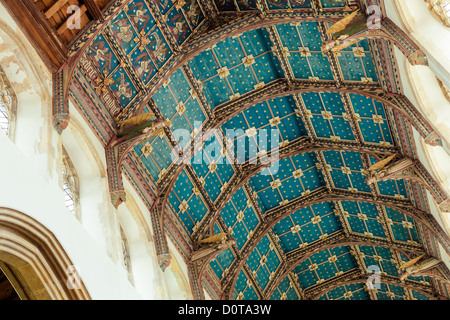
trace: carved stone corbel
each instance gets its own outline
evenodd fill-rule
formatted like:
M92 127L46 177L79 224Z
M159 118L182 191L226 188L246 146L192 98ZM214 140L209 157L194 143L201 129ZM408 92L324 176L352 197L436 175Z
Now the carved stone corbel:
M422 50L418 50L414 52L414 53L407 57L408 60L410 64L414 66L417 65L421 65L428 66L429 63L426 55Z
M434 131L435 132L433 132L425 138L425 143L429 145L434 147L435 146L442 146L443 144L442 140L438 133Z
M439 205L439 209L443 212L450 212L450 199L446 199L448 200L445 200L441 203Z

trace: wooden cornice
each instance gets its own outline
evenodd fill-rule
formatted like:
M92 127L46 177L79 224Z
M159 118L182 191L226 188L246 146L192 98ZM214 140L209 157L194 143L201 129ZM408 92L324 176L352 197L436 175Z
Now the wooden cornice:
M67 60L67 48L55 29L48 20L45 15L33 1L27 0L0 0L5 6L34 47L40 56L52 72L53 73L57 71Z

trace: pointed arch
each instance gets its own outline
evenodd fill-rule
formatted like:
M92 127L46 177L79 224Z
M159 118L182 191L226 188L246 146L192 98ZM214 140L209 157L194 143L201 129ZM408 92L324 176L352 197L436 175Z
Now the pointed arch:
M48 229L37 221L23 213L12 209L0 207L0 261L8 267L8 272L18 280L22 289L21 298L26 299L77 300L91 300L90 296L80 277L70 278L74 275L73 264L56 238Z

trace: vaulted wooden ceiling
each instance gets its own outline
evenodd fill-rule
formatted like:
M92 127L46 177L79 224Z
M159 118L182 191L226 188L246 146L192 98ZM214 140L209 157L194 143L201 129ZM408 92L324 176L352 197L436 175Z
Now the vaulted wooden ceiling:
M196 298L203 298L202 284L214 298L257 299L426 299L449 295L447 286L428 277L408 277L405 283L399 280L400 264L424 252L438 256L437 241L450 252L450 239L430 220L424 187L407 179L384 181L368 186L366 179L369 167L385 157L397 153L402 156L416 157L412 133L414 127L424 139L432 135L433 129L403 94L392 43L400 44L401 51L414 63L422 52L388 19L384 20L384 31L394 31L402 40L363 38L334 54L322 49L330 37L326 32L332 24L359 8L367 8L367 1L341 0L160 0L118 0L110 3L96 2L105 17L97 15L96 24L89 25L91 1L85 1L84 29L78 33L61 27L68 18L64 13L70 1L39 1L37 5L65 51L66 59L76 57L70 80L70 97L106 148L111 192L115 205L123 201L122 173L129 178L148 206L154 228L157 251L164 267L168 252L165 234L169 235L188 264ZM279 168L277 172L251 165L249 155L241 165L226 162L227 152L216 137L196 147L194 154L216 147L221 150L212 163L191 163L179 166L171 162L171 151L177 144L174 134L175 129L187 129L194 136L197 121L204 127L220 131L241 129L245 133L232 141L233 146L243 143L260 151L268 151L258 143L258 129L275 128L281 138ZM154 113L157 119L170 119L171 127L152 137L145 137L115 149L108 147L118 136L117 122L142 113ZM190 259L199 239L214 233L229 233L237 243L200 267ZM367 290L365 272L370 265L382 270L382 288L377 292ZM447 196L419 164L421 179L429 181L440 204ZM55 50L49 58L58 58ZM67 108L59 115L67 117Z

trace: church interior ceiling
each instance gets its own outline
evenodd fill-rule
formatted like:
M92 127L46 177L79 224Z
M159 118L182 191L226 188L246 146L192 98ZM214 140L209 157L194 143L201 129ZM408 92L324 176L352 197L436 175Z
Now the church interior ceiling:
M212 298L253 299L427 300L438 295L448 296L448 286L426 276L410 276L400 282L401 264L424 253L439 255L434 237L407 209L413 207L425 211L429 209L422 186L405 179L380 181L370 185L366 182L369 167L394 153L416 157L410 123L374 92L402 93L392 42L363 39L333 54L321 49L330 36L325 33L336 22L366 2L338 0L134 0L130 1L112 1L114 10L107 6L102 10L108 22L102 29L75 36L72 46L92 32L89 46L82 55L75 70L70 89L71 100L87 120L106 148L117 133L118 123L138 114L153 113L155 118L170 120L170 127L134 145L124 160L125 172L149 206L158 198L163 203L164 229L188 263L197 240L215 234L226 233L235 240L234 244L207 262L202 275L203 285ZM202 128L218 129L193 150L193 158L199 157L202 161L175 166L170 155L176 143L174 132L185 129L192 136ZM260 134L265 130L276 131L280 153L279 167L251 167L251 149L266 153L276 138L261 143ZM377 290L368 290L366 283L370 267L380 270L382 282ZM238 164L227 161L231 151L245 145L244 163ZM225 147L223 138L230 129L240 132ZM188 138L180 142L183 149L190 142ZM265 16L264 24L252 23Z

